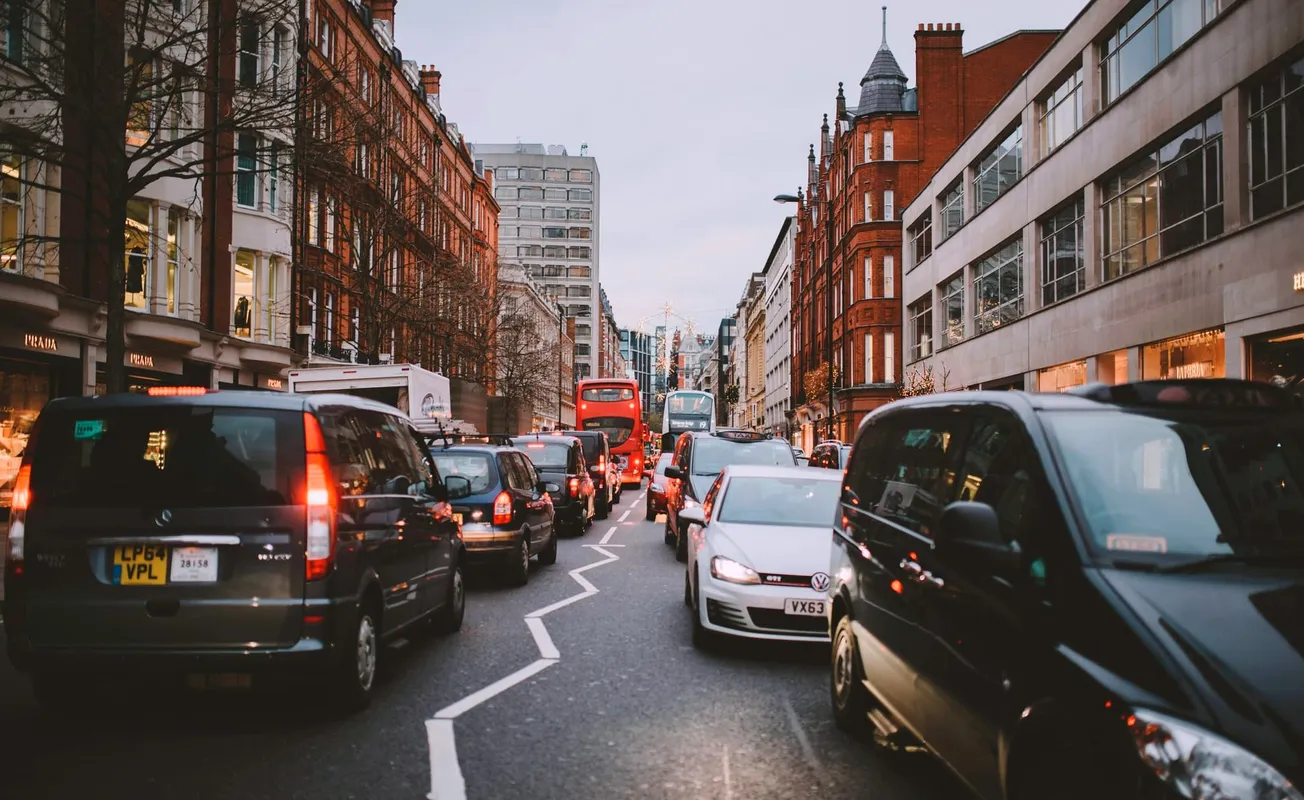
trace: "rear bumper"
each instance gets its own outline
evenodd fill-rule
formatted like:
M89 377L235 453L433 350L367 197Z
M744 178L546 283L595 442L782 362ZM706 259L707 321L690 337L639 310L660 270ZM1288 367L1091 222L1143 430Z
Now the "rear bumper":
M338 662L341 651L324 638L304 638L292 646L283 648L254 648L238 650L177 649L157 650L33 647L21 637L11 637L8 642L8 654L12 664L24 671L45 671L76 674L85 673L100 675L118 672L143 673L216 673L283 672L308 673L325 671Z
M584 524L586 515L587 504L576 501L567 505L559 506L554 506L555 519L558 524L571 525L575 525Z

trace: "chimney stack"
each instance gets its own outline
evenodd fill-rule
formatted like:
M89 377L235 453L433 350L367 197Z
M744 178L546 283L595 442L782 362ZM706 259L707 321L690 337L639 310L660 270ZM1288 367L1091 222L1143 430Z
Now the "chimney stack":
M441 73L432 65L427 66L422 66L419 72L420 83L424 94L427 96L439 96L440 92L440 85Z
M397 4L397 0L372 0L371 5L371 10L372 18L376 20L383 20L388 22L392 30L395 19L395 8Z

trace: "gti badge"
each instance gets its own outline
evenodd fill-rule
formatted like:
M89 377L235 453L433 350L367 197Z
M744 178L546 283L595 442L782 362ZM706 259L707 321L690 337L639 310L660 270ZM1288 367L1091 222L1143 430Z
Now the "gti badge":
M171 523L172 519L172 514L170 510L162 509L156 516L155 521L157 526L161 527L165 527Z
M827 591L830 585L830 576L821 572L813 575L810 582L811 588L818 592L823 592Z

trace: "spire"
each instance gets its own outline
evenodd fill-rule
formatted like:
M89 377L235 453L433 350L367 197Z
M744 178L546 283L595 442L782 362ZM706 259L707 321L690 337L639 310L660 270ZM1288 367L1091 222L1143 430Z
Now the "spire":
M887 49L887 7L885 4L882 8L882 36L880 49Z
M882 6L882 40L869 68L860 82L862 88L860 102L855 113L861 116L874 113L902 111L901 96L906 90L907 79L890 49L887 39L887 6Z
M843 87L843 83L839 81L836 102L836 119L841 120L846 119L846 102Z

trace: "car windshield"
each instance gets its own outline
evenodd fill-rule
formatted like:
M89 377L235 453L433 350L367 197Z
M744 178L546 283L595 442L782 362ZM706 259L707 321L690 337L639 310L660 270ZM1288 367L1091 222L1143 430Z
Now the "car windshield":
M793 526L812 527L830 525L836 511L840 490L840 481L814 477L737 477L729 480L716 519L722 522L758 525Z
M790 447L786 442L776 439L765 439L753 442L733 441L712 436L703 436L693 442L692 465L692 474L698 476L711 476L717 474L729 465L777 465L792 466L796 462Z
M252 408L156 405L147 407L97 409L82 411L53 410L42 417L39 439L33 456L32 489L47 507L151 508L165 498L170 507L230 507L289 504L293 498L293 478L303 463L302 413Z
M694 415L709 414L712 410L713 401L711 395L705 394L674 394L668 399L666 411L671 414L683 414Z
M514 441L513 446L528 456L538 471L567 472L569 445L562 442L530 439L523 441Z
M465 453L437 451L431 455L440 474L444 479L453 476L463 476L471 482L471 493L477 494L489 491L494 485L494 475L488 454L480 453Z
M1071 489L1088 523L1093 546L1116 557L1167 554L1191 556L1276 554L1304 546L1304 415L1180 413L1157 415L1111 411L1046 414Z

